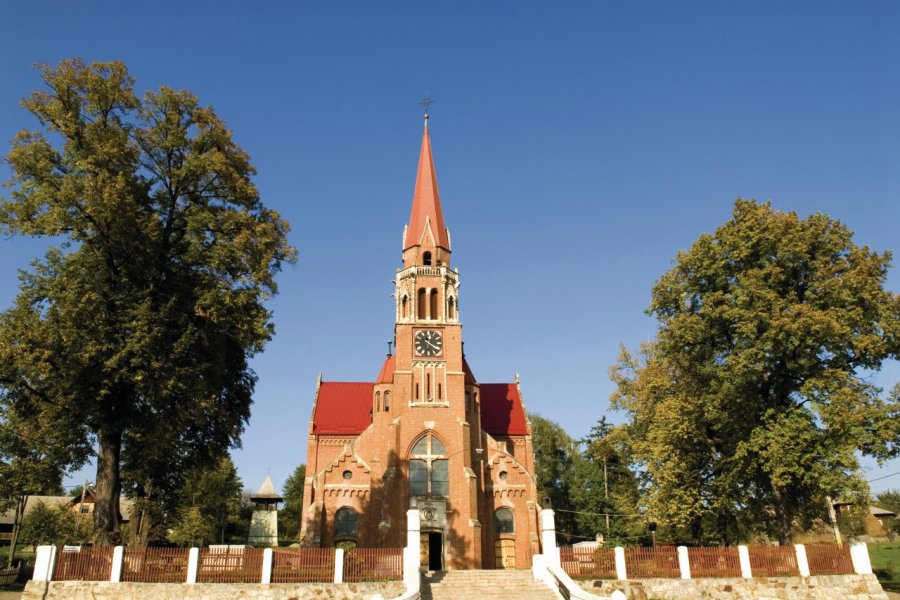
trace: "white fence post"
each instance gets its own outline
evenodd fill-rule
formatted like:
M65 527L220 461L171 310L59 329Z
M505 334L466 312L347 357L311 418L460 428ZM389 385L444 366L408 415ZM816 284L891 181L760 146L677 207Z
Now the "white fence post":
M681 577L681 579L691 579L691 574L688 549L686 546L677 546L677 553Z
M124 546L115 546L113 550L112 562L111 569L110 582L117 583L121 581L121 577L124 557Z
M56 546L45 545L37 547L35 559L35 563L32 580L39 581L46 581L48 582L52 580L53 572L55 566L57 549Z
M867 543L858 542L850 544L850 553L855 573L864 575L873 573L869 554L867 548Z
M624 548L620 547L615 547L614 552L615 563L617 579L622 580L627 580L627 572L626 565Z
M748 547L744 545L739 545L738 548L739 560L742 578L748 579L752 578L752 571Z
M403 579L406 590L418 590L420 585L420 575L419 571L420 555L420 514L418 508L412 508L407 511L407 541L403 553Z
M344 548L334 548L334 583L344 583Z
M801 577L809 577L810 573L806 551L804 544L794 544L796 555L799 573Z
M272 548L265 548L263 552L263 557L261 579L261 584L267 584L271 583L271 578L272 574L274 553Z
M189 549L187 574L186 583L191 584L195 584L197 581L199 566L199 548L193 547Z
M556 543L555 522L555 512L551 509L541 509L541 535L542 553L547 563L560 568L560 554Z

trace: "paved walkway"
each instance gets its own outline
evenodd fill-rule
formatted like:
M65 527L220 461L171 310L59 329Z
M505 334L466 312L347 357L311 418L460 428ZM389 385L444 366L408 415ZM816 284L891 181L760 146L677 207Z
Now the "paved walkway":
M21 592L12 592L0 591L0 600L20 600Z

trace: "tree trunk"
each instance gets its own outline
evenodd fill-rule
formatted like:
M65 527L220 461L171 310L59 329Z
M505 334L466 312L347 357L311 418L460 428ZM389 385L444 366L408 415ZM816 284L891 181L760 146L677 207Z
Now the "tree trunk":
M22 521L24 516L25 508L27 504L28 495L23 495L17 499L10 545L9 556L7 567L11 567L14 560L17 543Z
M94 513L94 543L98 545L115 545L121 541L119 526L121 517L119 511L119 501L121 489L120 470L120 455L122 439L121 431L115 430L108 430L99 432L98 439L97 466Z
M784 496L782 489L773 485L773 508L775 515L774 522L779 543L785 545L790 543L790 536L792 520L792 512Z

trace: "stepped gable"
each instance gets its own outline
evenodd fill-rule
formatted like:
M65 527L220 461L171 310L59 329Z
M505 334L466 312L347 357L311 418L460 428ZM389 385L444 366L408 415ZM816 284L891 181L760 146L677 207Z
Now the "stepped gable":
M313 433L317 435L359 435L371 424L370 414L374 384L366 382L322 382L319 387L313 420Z

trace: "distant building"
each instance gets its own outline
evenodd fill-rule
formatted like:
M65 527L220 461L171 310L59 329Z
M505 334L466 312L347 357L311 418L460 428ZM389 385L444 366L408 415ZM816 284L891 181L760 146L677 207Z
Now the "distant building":
M284 500L274 489L270 476L268 474L258 492L249 497L255 506L252 515L248 539L248 543L255 546L278 546L278 520L277 505Z
M85 489L84 493L72 496L53 496L31 495L27 497L23 518L29 514L38 504L43 504L49 508L56 508L60 506L68 506L71 511L88 518L93 515L95 500L95 489L89 486ZM11 541L15 517L15 509L11 509L0 515L0 544L8 545ZM121 525L128 524L131 514L133 503L130 499L120 497L120 513L122 518Z
M413 504L421 510L421 567L431 569L527 568L538 549L538 514L531 433L518 380L505 383L479 383L464 356L460 315L460 272L450 266L450 236L443 219L426 119L410 220L403 237L403 265L395 274L395 353L389 352L374 382L330 382L319 379L308 431L307 476L305 482L300 543L307 546L357 545L398 547L405 545L407 509ZM354 273L371 266L364 259L348 265L341 276L340 289L354 293ZM515 298L509 287L522 283L503 279L503 262L498 261L497 292ZM335 344L353 343L353 340L335 340ZM515 259L514 249L504 258Z

